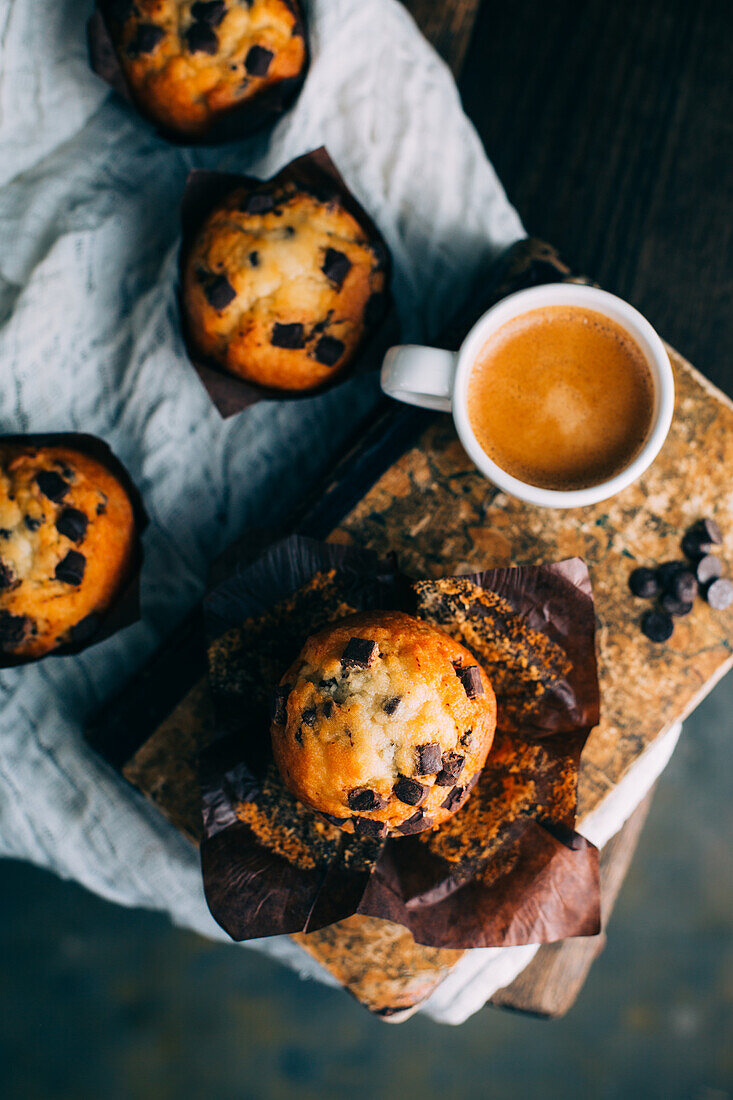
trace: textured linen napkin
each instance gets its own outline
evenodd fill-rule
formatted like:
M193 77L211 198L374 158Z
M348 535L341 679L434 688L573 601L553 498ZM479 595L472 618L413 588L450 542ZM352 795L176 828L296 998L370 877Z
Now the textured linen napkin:
M84 26L89 6L73 0L5 0L0 18L0 431L82 430L103 436L123 461L142 492L151 522L146 534L142 622L83 654L0 673L0 853L44 865L121 904L167 910L177 924L223 939L204 903L197 852L158 813L88 750L81 735L87 717L134 672L201 595L209 562L250 524L274 523L332 463L351 431L367 420L377 401L377 378L356 378L324 396L288 403L265 402L226 423L220 419L187 361L178 329L175 294L179 196L192 166L270 175L292 158L324 143L355 194L379 224L395 260L394 293L405 340L430 339L453 312L486 262L524 233L462 108L451 76L397 0L313 0L308 6L313 65L296 107L268 134L216 149L190 150L168 146L87 68ZM474 979L491 956L478 952L429 1010L437 1019L462 1019L492 992L491 981ZM324 981L330 978L287 938L248 943Z

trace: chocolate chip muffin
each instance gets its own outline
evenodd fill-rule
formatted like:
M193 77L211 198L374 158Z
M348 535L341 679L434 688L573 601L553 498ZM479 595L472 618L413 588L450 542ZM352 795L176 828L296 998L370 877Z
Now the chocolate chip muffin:
M237 108L241 117L246 106L249 119L255 120L258 104L262 109L262 122L267 121L276 97L283 101L295 93L305 71L308 55L298 0L99 0L129 90L138 107L164 131L192 141L205 138Z
M84 641L94 633L102 613L106 610L130 574L134 558L135 524L132 505L124 488L108 469L94 459L65 446L34 447L0 443L0 655L18 659L37 658L64 644Z
M487 676L467 649L436 628L399 612L370 612L351 616L311 636L277 688L271 732L275 759L286 785L298 798L346 830L373 837L409 835L443 823L465 802L484 764L493 740L496 721L496 700Z
M343 205L335 189L325 184L320 188L295 180L272 181L254 189L243 187L232 191L204 222L185 260L183 302L190 340L199 351L232 374L265 387L287 391L308 391L332 379L350 364L364 337L382 317L386 277L386 256L383 248Z

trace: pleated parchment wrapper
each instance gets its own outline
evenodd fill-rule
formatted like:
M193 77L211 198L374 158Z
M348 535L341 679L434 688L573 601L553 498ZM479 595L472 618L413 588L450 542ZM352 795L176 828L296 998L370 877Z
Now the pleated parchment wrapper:
M68 447L95 459L115 476L127 493L133 509L136 538L129 574L125 584L105 612L92 614L72 629L72 641L40 657L18 658L0 654L0 668L8 668L56 657L62 657L80 653L90 646L102 641L140 619L140 578L143 561L142 533L148 521L139 491L125 468L101 438L84 433L65 432L67 433L17 434L0 435L0 446L19 445L26 447Z
M181 213L182 238L179 259L179 310L183 335L188 355L212 401L225 419L262 400L294 400L312 397L342 383L354 374L379 369L388 347L398 339L398 327L389 292L391 261L386 244L373 220L353 196L324 146L291 161L269 180L237 174L195 170L189 174L182 198ZM181 298L186 261L201 226L209 214L232 190L243 188L256 192L265 184L291 181L324 199L335 198L367 232L371 244L385 271L386 290L378 307L373 307L367 332L351 363L317 388L294 392L263 387L227 372L216 361L202 355L189 334Z
M143 105L137 100L120 64L104 10L105 4L97 0L95 9L87 23L87 40L90 66L92 71L138 111L141 116L152 123L161 137L174 144L187 145L223 143L242 139L260 129L274 124L291 105L300 91L308 71L309 59L307 55L302 71L298 76L282 81L264 93L232 108L213 122L204 135L195 138L162 126L156 120L149 117ZM302 8L298 0L286 0L298 19L296 32L304 38L307 53L308 39Z
M580 558L536 567L494 569L470 576L412 582L369 552L292 537L275 544L254 564L237 568L205 599L210 684L216 709L217 739L200 757L204 838L201 850L204 890L214 919L236 940L317 930L357 913L400 923L424 946L459 949L538 943L597 933L601 924L597 850L574 831L578 764L583 744L599 717L599 692L594 641L595 620L589 574ZM498 726L494 744L474 792L455 816L437 830L382 841L346 834L297 801L283 786L270 754L269 711L273 689L309 634L350 613L372 608L405 610L439 627L469 648L485 668L498 696Z

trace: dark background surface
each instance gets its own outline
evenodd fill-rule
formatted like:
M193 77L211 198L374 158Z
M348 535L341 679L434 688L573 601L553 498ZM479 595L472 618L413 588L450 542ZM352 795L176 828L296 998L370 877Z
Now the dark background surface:
M608 947L594 969L577 1005L564 1021L547 1023L486 1009L456 1031L417 1018L397 1028L380 1023L341 993L313 986L241 948L217 946L172 928L159 915L117 909L34 868L0 862L0 1095L15 1098L138 1100L282 1098L340 1100L352 1091L379 1097L593 1097L722 1099L733 1096L733 959L731 945L733 818L729 782L733 769L733 676L693 716L656 796L642 842L610 926ZM586 1L515 0L512 4L484 3L468 57L461 91L495 166L529 231L556 244L571 264L639 307L666 338L728 393L732 393L733 281L733 3L712 0Z

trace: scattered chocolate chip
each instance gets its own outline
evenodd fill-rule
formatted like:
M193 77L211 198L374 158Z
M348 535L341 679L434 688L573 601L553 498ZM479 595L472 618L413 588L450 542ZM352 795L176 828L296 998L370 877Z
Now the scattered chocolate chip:
M29 532L34 532L40 528L44 517L34 517L26 515L24 518L24 525ZM10 532L9 531L6 537L9 537Z
M427 796L428 792L428 787L415 780L404 776L400 776L393 789L395 796L402 802L408 805L417 806L421 804Z
M136 35L130 44L127 51L130 57L134 57L146 54L152 53L166 34L163 28L154 24L147 24L143 23L138 26Z
M695 571L697 580L700 585L704 585L722 576L723 568L722 561L715 555L711 554L707 554L698 561Z
M374 641L357 637L351 637L348 642L341 656L341 664L343 669L367 669L378 656L378 644Z
M458 779L465 765L465 756L451 751L446 751L442 757L442 769L436 777L436 785L441 786L450 786Z
M106 495L102 493L101 495L103 499L99 501L96 507L96 515L98 516L102 515L106 512L107 506L108 501Z
M61 512L56 522L56 527L59 533L78 544L82 543L85 537L89 521L85 513L78 509L71 507L66 507Z
M381 318L384 311L385 297L383 293L373 293L368 299L365 307L364 318L365 322L368 327L372 327L378 323Z
M83 554L74 550L70 550L66 555L56 566L55 571L55 578L60 581L75 586L81 584L85 573L86 559Z
M661 564L657 569L657 575L661 588L667 591L671 590L671 585L678 572L689 572L689 567L687 562L675 561L670 561Z
M192 5L191 14L194 19L200 22L207 23L212 26L218 26L226 13L226 5L225 0L198 0Z
M350 818L343 818L323 812L322 811L321 815L325 820L334 825L340 826L346 823Z
M287 718L287 700L291 690L291 685L285 684L276 686L274 695L273 712L273 722L277 725L284 725Z
M15 580L14 574L11 568L0 560L0 589L8 589L14 586Z
M701 533L706 541L714 545L721 545L723 541L722 533L718 524L713 520L709 518L702 518L695 526Z
M303 745L303 728L301 725L296 731L294 736L297 743L301 746Z
M673 616L684 616L690 613L693 607L693 603L680 600L675 596L666 592L661 598L659 602L659 607L661 611Z
M352 820L354 830L357 835L376 838L381 838L386 833L386 824L378 820L359 817L354 817Z
M62 501L69 490L69 483L55 471L43 470L37 474L35 480L42 494L54 503L58 503Z
M656 572L652 569L644 567L636 568L630 575L628 582L631 591L636 597L647 599L655 597L659 591L659 580Z
M249 262L252 267L256 267L259 266L259 254L256 250L249 253Z
M716 610L723 610L729 607L733 601L733 583L727 579L721 578L713 581L707 588L705 592L705 596L709 605Z
M0 528L0 539L5 539L5 540L9 539L12 533L11 529ZM27 525L27 521L28 517L26 517L26 527Z
M314 356L318 362L329 367L334 366L342 355L345 349L345 345L342 341L330 336L323 336L319 340L314 349Z
M366 812L380 809L384 805L384 801L376 791L368 788L358 788L349 792L347 798L348 805L350 809L361 812Z
M314 707L304 708L301 716L303 723L309 726L314 726L317 718L317 709Z
M259 45L255 45L250 48L245 59L245 67L248 73L253 76L262 77L266 75L269 69L274 53L271 51Z
M395 696L385 700L382 705L382 708L385 713L392 716L396 711L401 701L402 696Z
M276 347L291 349L302 349L305 345L304 327L301 323L283 324L276 322L273 326L271 338L271 344Z
M217 35L211 26L203 22L193 22L185 33L185 38L188 49L191 53L202 52L213 56L217 53L219 44Z
M461 746L466 747L470 745L472 737L472 729L469 729L462 734L460 738L460 742Z
M679 571L671 577L666 589L669 594L674 596L679 600L683 602L692 602L698 593L698 584L695 575L687 569Z
M26 615L17 616L5 611L0 611L0 646L12 648L23 642L32 631L33 623Z
M641 624L641 628L646 637L655 642L664 642L670 638L674 629L674 625L671 616L661 611L646 611L642 617Z
M698 527L693 527L684 534L681 544L681 547L687 558L694 562L702 556L713 551L715 546L706 536L702 530Z
M433 774L439 771L441 766L441 747L439 742L432 742L416 747L417 759L416 774L421 775L426 775Z
M329 718L332 716L334 709L334 705L333 701L329 699L325 701L322 706L322 710L324 717Z
M463 686L467 696L470 699L484 694L484 690L480 672L477 665L456 668L456 672Z
M295 236L296 232L295 227L288 225L283 228L282 233L285 238L291 238Z
M404 835L409 835L417 833L429 828L433 825L433 819L425 814L422 809L417 811L414 815L397 827L397 831Z
M325 258L321 268L326 277L332 282L340 288L345 280L353 264L343 252L332 248L328 248L325 253Z
M452 811L459 805L467 788L460 786L455 786L449 793L441 805L442 807Z
M274 200L272 195L265 193L256 193L247 196L244 202L243 208L245 213L252 214L260 214L272 211L274 207Z
M233 301L236 296L236 291L225 275L219 274L205 283L203 288L205 296L210 305L218 311L222 311Z

